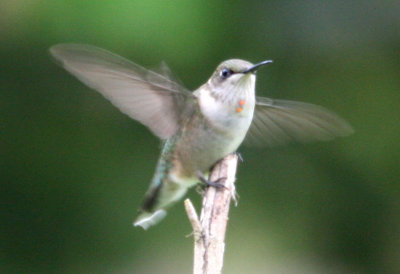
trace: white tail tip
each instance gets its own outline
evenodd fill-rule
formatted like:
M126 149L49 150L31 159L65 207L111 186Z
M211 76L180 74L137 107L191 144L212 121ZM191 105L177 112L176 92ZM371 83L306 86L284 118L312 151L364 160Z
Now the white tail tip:
M140 226L145 230L161 221L167 214L165 210L161 209L160 209L152 213L146 212L145 212L138 216L138 217L134 223L132 224L135 226Z

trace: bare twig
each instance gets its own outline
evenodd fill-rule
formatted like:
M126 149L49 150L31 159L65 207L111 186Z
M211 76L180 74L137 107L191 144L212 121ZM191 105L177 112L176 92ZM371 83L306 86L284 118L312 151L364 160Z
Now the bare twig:
M189 220L191 223L193 230L193 232L195 239L199 239L201 237L202 229L201 224L199 220L198 216L193 205L190 200L191 199L186 199L184 202L185 207Z
M223 264L223 259L225 247L225 235L228 218L229 208L231 198L236 201L235 194L235 188L234 184L238 157L236 154L230 154L218 163L213 169L210 176L210 181L216 181L221 178L227 178L220 183L225 186L219 188L209 187L204 195L200 221L190 200L186 199L185 204L186 211L193 228L195 244L194 253L194 274L202 274L221 273Z

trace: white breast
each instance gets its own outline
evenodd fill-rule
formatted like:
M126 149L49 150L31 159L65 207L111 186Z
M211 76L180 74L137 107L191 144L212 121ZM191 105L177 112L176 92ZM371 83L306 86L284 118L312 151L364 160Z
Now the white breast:
M202 113L217 130L224 132L230 140L226 140L230 143L228 147L229 153L235 151L242 142L249 128L253 117L255 101L254 96L249 96L243 93L242 97L234 98L225 101L219 100L212 96L208 90L203 89L199 93L199 104ZM245 105L241 106L239 104L239 100L245 100ZM242 107L241 112L236 111L238 107Z

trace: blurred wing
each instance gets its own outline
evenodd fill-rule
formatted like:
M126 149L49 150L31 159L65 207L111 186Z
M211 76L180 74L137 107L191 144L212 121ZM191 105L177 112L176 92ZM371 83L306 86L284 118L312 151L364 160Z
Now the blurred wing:
M304 143L314 141L321 141L330 140L338 136L345 136L353 133L352 127L344 120L334 113L322 107L306 103L257 97L257 100L253 120L246 138L245 143L258 146L272 146L281 145L292 142L297 142Z
M93 46L74 44L62 44L51 47L50 52L55 58L68 71L88 86L98 91L109 100L124 113L147 126L153 133L162 139L165 139L171 136L179 129L182 117L186 110L192 106L194 101L194 96L178 84L166 77L145 69L128 60L102 49Z

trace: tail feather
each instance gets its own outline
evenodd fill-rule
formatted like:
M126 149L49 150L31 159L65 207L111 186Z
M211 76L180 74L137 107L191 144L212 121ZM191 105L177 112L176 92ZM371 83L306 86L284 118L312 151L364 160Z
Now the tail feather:
M153 212L144 212L139 215L133 224L135 226L140 226L145 230L147 230L149 227L154 225L161 221L167 214L165 210L164 209L160 209Z
M140 226L146 230L151 226L155 225L164 218L167 214L165 208L168 207L183 197L187 190L187 187L170 181L166 180L155 187L151 187L148 191L142 204L141 212L132 225L136 226Z

